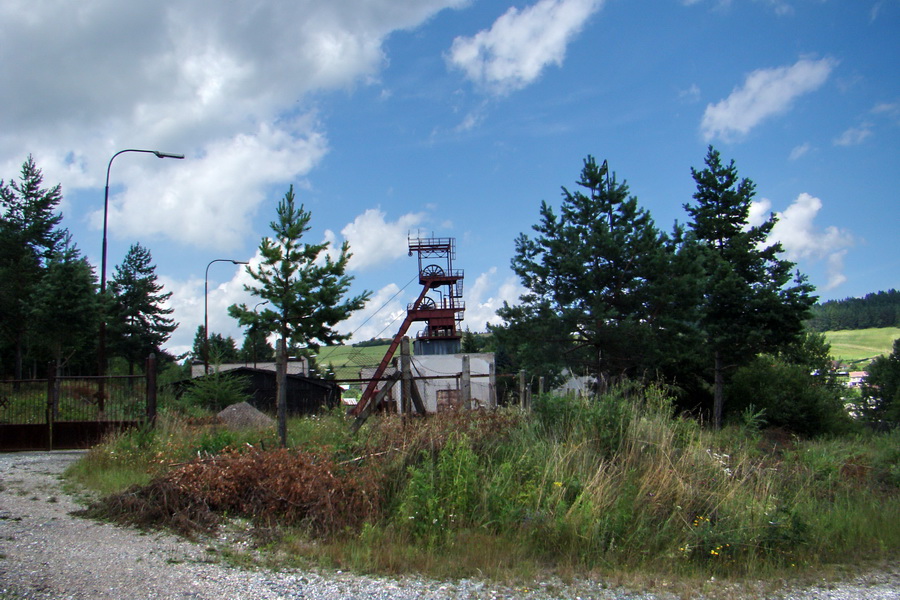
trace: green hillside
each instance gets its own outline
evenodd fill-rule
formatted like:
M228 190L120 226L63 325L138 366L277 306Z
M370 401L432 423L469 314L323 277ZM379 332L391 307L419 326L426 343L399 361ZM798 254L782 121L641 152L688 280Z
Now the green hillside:
M831 345L831 351L834 358L848 364L866 362L882 354L887 354L891 352L894 340L900 337L900 327L888 327L853 330L826 331L824 334Z
M339 346L321 347L315 359L321 370L325 370L330 366L334 368L336 379L355 379L360 377L360 368L367 366L373 367L379 364L388 348L388 345L378 345L365 347Z
M894 339L900 338L900 327L888 327L853 330L826 331L824 334L831 345L831 351L834 358L849 365L866 362L881 354L890 354ZM322 347L316 358L318 364L323 370L333 365L337 379L358 379L360 368L366 366L374 367L380 362L387 350L388 344L374 346L363 347L341 346Z

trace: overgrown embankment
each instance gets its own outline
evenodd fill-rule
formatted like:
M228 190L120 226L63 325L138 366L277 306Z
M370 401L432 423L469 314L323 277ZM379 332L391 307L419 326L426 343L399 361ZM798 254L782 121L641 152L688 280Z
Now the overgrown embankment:
M624 388L598 398L540 398L530 414L509 410L442 415L424 419L374 418L353 438L339 414L292 423L290 450L265 450L274 441L170 421L153 432L131 433L92 450L73 475L118 471L120 486L131 477L141 484L111 495L91 509L94 514L143 525L171 525L187 533L215 528L226 515L248 517L265 535L268 552L287 560L301 556L344 567L385 572L420 570L438 576L523 576L547 568L561 574L640 571L692 575L762 576L840 560L895 557L900 543L900 432L804 442L782 432L759 432L752 421L716 433L675 415L663 390Z

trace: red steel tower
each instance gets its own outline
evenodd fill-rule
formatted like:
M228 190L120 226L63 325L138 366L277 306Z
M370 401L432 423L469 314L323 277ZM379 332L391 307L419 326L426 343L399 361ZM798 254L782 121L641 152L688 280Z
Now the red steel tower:
M377 386L397 348L413 322L425 322L425 328L418 333L413 343L416 355L455 354L461 350L461 335L457 326L462 320L465 309L463 299L463 270L454 269L453 264L456 254L454 238L431 238L408 237L409 256L416 252L418 257L419 282L422 286L422 290L416 301L407 307L407 315L358 403L351 413L357 415L362 412L375 394Z

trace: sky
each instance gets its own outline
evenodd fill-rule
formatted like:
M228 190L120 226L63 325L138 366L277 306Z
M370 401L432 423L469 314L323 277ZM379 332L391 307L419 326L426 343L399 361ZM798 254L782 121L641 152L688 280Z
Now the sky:
M418 295L417 261L407 255L408 235L454 237L458 248L454 267L465 270L466 329L483 331L504 301L515 303L523 289L509 267L519 233L531 234L543 200L558 208L563 186L573 189L587 155L606 161L663 231L688 220L683 207L696 191L690 168L701 169L710 144L757 186L752 218L779 217L773 236L826 301L900 287L900 254L895 250L900 223L900 0L347 0L193 1L155 0L3 0L0 11L0 179L15 179L29 153L43 171L46 185L62 184L64 222L82 253L100 271L104 188L109 170L108 278L134 242L149 249L179 325L166 347L175 354L189 350L208 301L209 330L242 340L243 332L226 311L232 303L256 302L243 287L252 282L241 266L213 260L259 261L258 248L289 185L313 219L304 242L350 242L352 293L373 292L369 304L340 327L356 341L395 335L407 303ZM146 149L185 154L185 160L161 159L145 153L114 154L123 149Z

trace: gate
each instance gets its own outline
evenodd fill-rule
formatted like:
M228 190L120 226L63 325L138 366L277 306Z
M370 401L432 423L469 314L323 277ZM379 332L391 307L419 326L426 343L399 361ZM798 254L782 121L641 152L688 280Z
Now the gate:
M147 362L146 375L116 376L56 377L55 367L50 365L48 379L0 381L0 451L21 450L86 448L99 443L106 434L154 421L156 414L156 395L155 360L152 355Z

